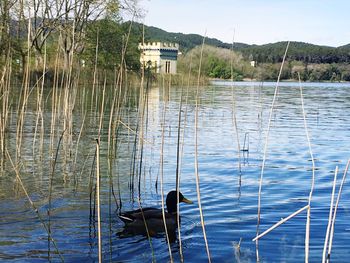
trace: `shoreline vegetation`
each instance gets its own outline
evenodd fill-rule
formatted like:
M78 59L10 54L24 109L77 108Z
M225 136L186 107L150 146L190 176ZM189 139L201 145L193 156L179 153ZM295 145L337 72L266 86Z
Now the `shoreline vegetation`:
M268 80L262 81L258 79L253 79L243 78L245 79L233 81L236 82L241 82L245 83L254 82L259 82L274 83L277 81L275 80ZM340 80L338 81L330 80L328 81L301 81L301 83L350 83L350 81ZM209 82L218 81L224 81L222 82L228 81L232 81L229 79L211 78L208 79ZM292 82L297 83L300 81L293 79L283 79L285 80L281 80L280 83L287 83Z
M178 57L178 73L170 77L160 75L153 72L151 80L159 83L168 78L175 85L187 84L196 85L196 81L198 72L201 50L201 42L203 36L191 34L171 33L135 22L124 22L118 10L111 10L107 9L97 18L85 18L82 22L80 17L74 18L81 23L79 30L74 19L58 20L56 18L42 18L38 12L30 17L25 17L21 14L5 17L2 22L0 36L0 74L4 73L6 67L11 66L11 73L19 79L23 78L26 69L34 77L41 75L44 71L46 80L54 80L55 71L64 71L71 66L76 71L83 71L92 72L96 70L105 72L108 80L113 80L116 71L123 67L129 75L141 80L143 72L140 66L138 44L142 42L177 42L180 46L180 53ZM207 38L203 49L201 61L201 83L209 83L209 79L219 79L239 81L269 81L277 79L281 65L283 49L286 43L282 42L258 46L239 43L227 44L215 39ZM319 46L300 42L291 42L285 65L280 76L280 81L299 81L308 82L337 82L350 81L350 45L336 48ZM89 74L92 79L94 74Z
M252 80L259 81L274 81L277 79L282 62L270 63L266 62L260 63L255 61L253 62L248 60L244 57L243 53L232 50L210 46L206 45L203 52L202 69L203 74L210 79L218 79L240 81L248 81ZM299 81L298 73L302 82L335 82L350 81L350 65L347 63L318 64L312 63L305 63L301 61L289 60L287 55L285 66L281 72L280 81ZM198 57L199 47L197 47L184 54L179 60L179 72L185 72L189 70L189 61L192 61L192 65L195 69L199 61ZM231 76L231 58L233 55L232 72Z

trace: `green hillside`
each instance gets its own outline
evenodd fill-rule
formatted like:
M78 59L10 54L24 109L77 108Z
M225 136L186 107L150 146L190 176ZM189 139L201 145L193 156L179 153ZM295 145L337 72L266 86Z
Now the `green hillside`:
M197 46L202 44L203 40L203 36L196 34L190 34L176 33L168 32L159 28L151 26L146 26L145 24L144 28L145 38L145 42L175 42L179 44L181 52L186 52L192 49ZM215 38L206 38L205 43L212 46L230 49L232 45L231 43L225 43ZM139 23L134 23L134 33L142 35L143 25ZM249 44L239 43L234 44L235 49L239 49L249 47Z
M307 43L299 42L291 42L288 50L287 59L290 60L301 61L305 63L327 64L332 63L346 63L350 62L350 45L348 45L336 48L337 47L321 46ZM250 58L257 61L261 63L274 63L281 62L288 42L278 42L270 44L262 45L253 45L249 47L241 49L241 51L246 59Z
M206 46L203 55L202 65L203 73L207 77L239 80L244 79L271 80L276 80L278 75L281 62L287 45L287 41L260 45L251 45L240 43L234 43L234 64L231 72L231 64L230 60L233 54L230 51L232 44L223 42L214 38L206 38L205 41ZM290 43L287 55L287 65L283 70L281 79L291 79L298 80L298 73L303 81L350 81L350 44L338 47L324 46L301 42L294 41ZM191 62L194 68L198 67L200 47L203 41L203 36L195 34L172 33L158 28L135 23L132 34L142 40L142 33L144 28L145 42L174 42L179 43L183 56L179 56L179 72L188 72L188 66ZM249 62L253 60L257 61L257 67L251 67Z
M328 64L335 63L350 63L350 44L339 47L335 47L323 46L301 42L291 42L289 48L287 56L288 60L300 61L304 63ZM276 63L281 62L286 48L287 42L279 42L262 45L250 45L242 43L234 43L234 50L242 52L243 57L247 60L255 60L259 63ZM188 34L168 32L156 27L144 25L144 32L145 42L174 42L179 43L181 51L185 53L197 46L202 44L203 36L196 34ZM232 44L223 42L215 38L206 38L205 43L211 46L228 49L231 49ZM142 36L143 25L139 23L134 23L133 32L136 35Z

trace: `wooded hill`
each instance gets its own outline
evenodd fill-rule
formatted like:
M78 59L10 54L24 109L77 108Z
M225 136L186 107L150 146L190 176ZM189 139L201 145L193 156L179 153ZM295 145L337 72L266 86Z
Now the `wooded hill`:
M287 56L289 60L301 61L305 63L316 63L320 64L325 63L350 63L350 44L339 47L322 46L300 42L291 42L289 48ZM276 63L281 62L286 48L287 42L279 42L262 45L250 45L242 43L234 43L233 48L236 51L240 51L246 60L254 60L260 63ZM202 44L203 36L196 34L192 34L174 33L168 32L159 28L144 25L145 41L178 42L183 53L195 47ZM229 49L232 49L232 43L226 43L214 38L206 38L205 43L211 46ZM135 23L136 30L142 32L142 24Z
M319 64L328 63L345 63L350 62L350 45L338 47L321 46L317 45L300 42L291 42L288 50L287 57L290 60L301 61L305 63L315 63ZM288 42L277 42L277 43L262 45L254 45L244 48L240 50L244 55L247 59L251 55L251 60L255 60L261 63L276 63L281 62Z
M198 34L171 33L156 27L144 25L145 42L175 42L179 44L182 52L186 52L192 49L197 46L202 44L203 40L203 36ZM225 43L215 38L206 38L205 43L212 46L217 47L229 49L232 47L232 43ZM143 28L143 24L138 23L134 22L134 29L136 34L142 34ZM239 48L239 49L249 47L249 44L239 43L235 43L234 45L236 49Z
M287 46L287 42L280 42L261 45L250 45L242 43L234 43L232 52L232 43L226 43L214 38L205 38L206 45L203 54L202 67L202 71L205 76L215 78L242 80L246 79L265 80L271 80L273 81L277 79L281 63ZM300 42L291 41L287 53L286 64L282 71L281 80L298 80L300 75L301 80L306 81L350 81L350 44L338 47L323 46ZM134 29L134 34L142 34L144 29L145 42L176 42L180 44L180 50L184 54L179 57L178 71L184 73L189 71L188 67L190 60L195 69L199 61L200 46L203 41L203 36L196 34L171 33L155 27L144 26L140 24L135 24ZM249 61L257 61L256 66L252 67Z

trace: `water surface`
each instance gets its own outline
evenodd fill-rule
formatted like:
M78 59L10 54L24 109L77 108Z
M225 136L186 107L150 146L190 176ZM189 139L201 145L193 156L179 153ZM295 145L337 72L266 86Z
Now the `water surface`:
M164 135L164 193L175 188L178 118L181 95L183 95L181 126L184 130L181 169L181 192L188 198L194 201L193 205L181 204L181 233L184 258L186 262L205 262L207 258L199 215L194 165L195 143L195 89L183 87L153 87L148 92L148 106L144 121L144 141L142 151L142 166L139 161L142 147L138 144L138 159L133 163L134 132L121 125L118 130L118 142L117 157L108 163L107 154L107 133L110 107L106 108L101 141L101 184L103 256L105 262L149 262L153 259L159 262L169 262L168 248L163 235L152 239L152 244L143 236L120 237L118 233L123 230L123 224L117 217L119 202L123 211L139 207L138 200L139 194L143 206L161 206L160 181L160 156L162 137ZM198 125L198 162L202 205L209 246L213 262L256 262L255 244L252 240L256 234L258 189L270 110L275 87L275 83L239 83L217 82L199 90ZM307 204L311 185L312 165L302 114L299 83L284 83L280 86L271 122L261 198L261 227L262 231ZM339 166L338 187L349 155L350 141L350 121L348 117L350 105L350 85L333 83L303 83L304 102L310 138L316 166L315 188L311 207L310 262L320 262L327 223L332 185L335 168ZM92 216L90 198L91 177L97 133L96 124L99 120L95 113L89 111L86 115L84 130L80 140L76 166L67 166L60 157L53 182L52 208L50 221L52 234L63 257L67 262L97 262L97 239L96 218ZM31 262L60 260L42 225L16 181L14 173L9 164L0 178L0 258L5 261ZM28 107L24 136L21 176L31 198L47 224L49 177L51 172L49 156L39 159L32 147L35 118L34 99ZM259 252L262 262L302 262L304 258L304 248L306 213L304 212L261 239L259 243ZM345 263L350 255L349 217L350 213L350 189L346 182L337 214L332 252L332 261ZM135 130L139 117L137 109L132 103L123 111L122 121ZM73 127L76 131L72 142L77 143L79 130L85 114L78 103L74 111ZM13 105L11 123L9 127L7 146L14 148L16 126L15 117L16 109ZM46 124L44 143L49 144L50 106L48 102L44 118ZM179 261L179 245L177 241L171 245L174 260ZM138 176L132 189L134 171L139 171L141 175L138 185ZM117 204L110 190L110 178L113 183ZM242 238L240 254L234 247ZM238 145L234 117L236 121L239 141Z

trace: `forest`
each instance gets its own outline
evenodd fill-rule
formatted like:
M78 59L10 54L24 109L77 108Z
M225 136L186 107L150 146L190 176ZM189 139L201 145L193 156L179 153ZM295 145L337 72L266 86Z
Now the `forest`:
M55 9L43 5L44 1L38 1L30 16L26 13L17 11L21 9L17 0L5 0L1 2L0 41L0 66L5 64L10 58L14 71L23 71L27 63L31 64L31 70L41 70L45 57L45 64L49 71L55 66L58 59L61 65L71 64L71 56L75 57L80 65L91 69L97 66L112 71L123 66L128 70L140 74L138 42L175 42L180 44L179 68L179 74L188 74L190 57L194 56L192 61L194 66L199 63L198 48L203 42L203 36L196 34L170 33L158 28L135 22L140 18L142 11L135 12L137 8L137 1L95 1L83 6L83 1L57 1ZM243 80L249 79L258 80L276 80L287 42L281 42L262 45L250 45L242 43L225 43L217 39L206 37L204 41L206 47L203 56L203 73L205 77L212 78ZM320 46L301 42L291 42L287 53L286 62L281 78L285 80L298 80L298 73L303 81L350 81L350 44L339 47ZM133 13L133 21L125 21L124 12ZM254 68L250 64L251 60L256 62ZM126 56L122 61L121 56Z
M250 45L242 43L226 43L214 38L205 38L206 47L204 50L202 63L205 76L212 78L243 80L251 79L264 81L265 80L276 80L287 44L287 42L280 42L263 45ZM291 41L289 47L286 58L286 64L283 69L281 77L282 80L298 80L298 72L302 81L350 81L350 44L344 46L338 47L321 46L307 43ZM145 35L145 40L150 41L178 42L183 53L179 58L179 70L183 73L188 72L190 59L191 55L194 68L198 67L199 57L199 47L203 41L203 36L192 34L170 33L155 27L142 26L140 23L136 25L141 31L144 27ZM255 67L250 66L250 61L255 61L256 65Z

